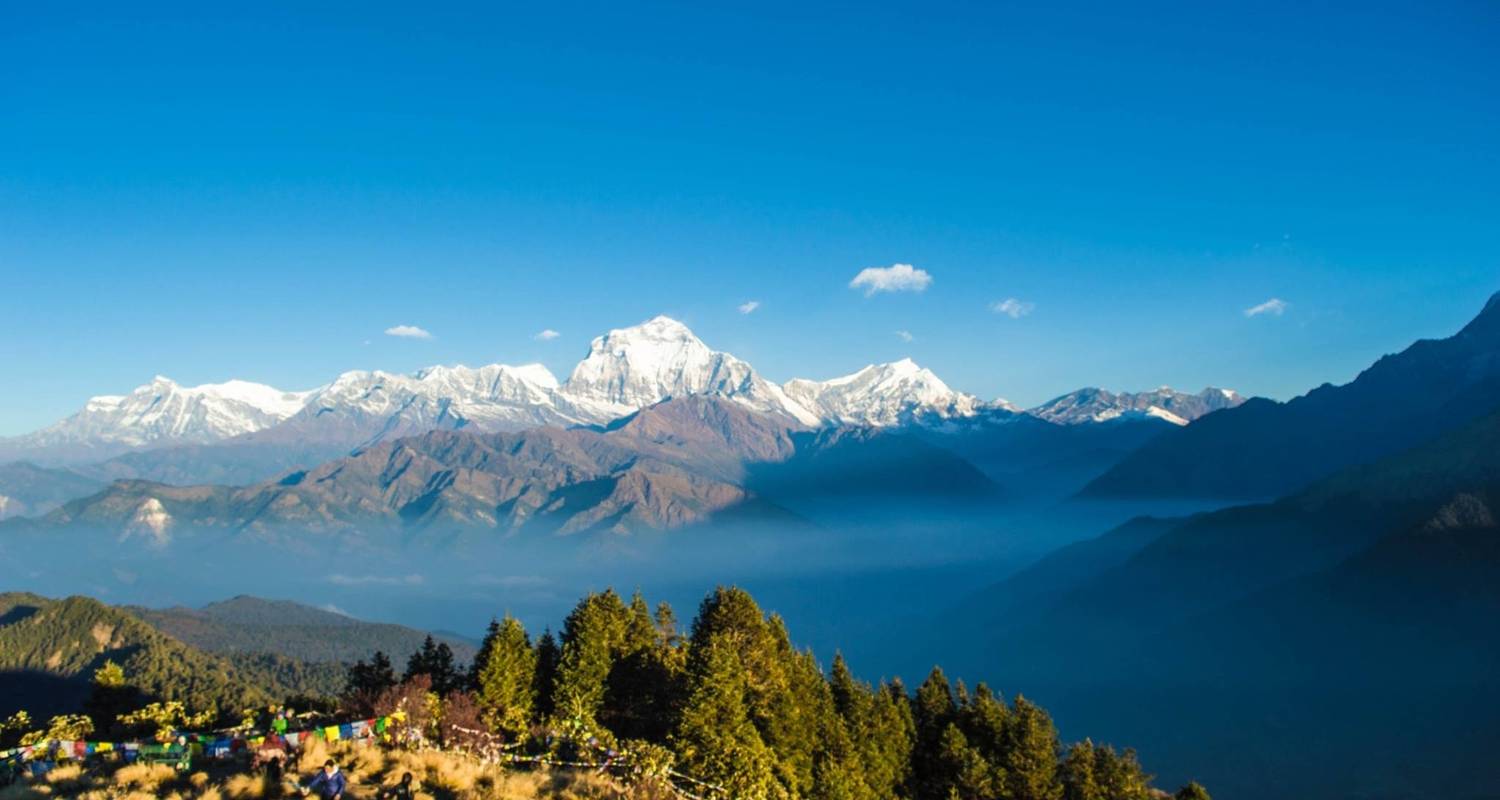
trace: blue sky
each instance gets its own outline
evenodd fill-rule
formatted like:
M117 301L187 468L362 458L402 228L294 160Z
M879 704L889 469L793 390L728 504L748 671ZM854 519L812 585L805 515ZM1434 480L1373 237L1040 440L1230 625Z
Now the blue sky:
M961 389L1031 404L1085 384L1127 389L1214 384L1281 398L1349 377L1380 354L1458 329L1500 285L1500 48L1500 12L1494 4L1318 7L1296 4L1109 4L1023 9L993 4L757 4L338 5L217 11L204 4L49 8L15 3L0 11L0 371L0 435L29 431L75 410L89 394L123 392L160 372L188 384L239 377L291 388L311 388L345 369L542 361L564 376L597 333L667 312L775 379L840 375L871 362L911 356ZM863 269L910 263L932 278L923 291L866 293L848 284ZM383 335L403 323L431 331L427 340ZM1013 297L1027 313L1016 318L991 307ZM1275 297L1283 313L1244 314Z

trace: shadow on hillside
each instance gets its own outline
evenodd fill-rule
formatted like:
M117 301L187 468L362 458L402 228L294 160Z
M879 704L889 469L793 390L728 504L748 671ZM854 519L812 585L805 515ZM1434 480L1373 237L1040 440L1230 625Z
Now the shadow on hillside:
M0 718L7 717L19 710L25 710L35 719L40 720L80 708L87 696L90 687L87 681L73 680L44 671L24 670L0 670Z

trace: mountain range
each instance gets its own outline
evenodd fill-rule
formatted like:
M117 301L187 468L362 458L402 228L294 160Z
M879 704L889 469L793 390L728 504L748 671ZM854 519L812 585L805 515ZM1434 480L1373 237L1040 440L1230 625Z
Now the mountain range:
M1298 797L1362 796L1379 788L1389 795L1483 797L1495 772L1466 768L1487 758L1483 743L1460 732L1486 730L1500 706L1500 645L1488 632L1500 608L1495 578L1500 566L1500 395L1489 413L1414 447L1342 470L1276 500L1177 518L1142 518L1055 552L968 600L944 620L984 634L964 643L970 652L961 662L977 673L1003 672L1045 694L1051 690L1066 698L1059 706L1082 724L1111 718L1113 735L1132 736L1178 758L1213 757L1216 783L1237 794ZM1427 695L1417 712L1381 702L1421 686ZM1235 718L1233 731L1213 721Z
M822 381L794 379L780 386L763 378L747 363L729 354L712 350L682 324L665 316L597 337L566 381L559 382L543 365L427 368L411 375L372 371L347 371L325 386L296 393L242 381L185 388L161 376L127 395L94 397L77 413L40 431L0 441L0 461L23 459L46 465L102 461L125 452L223 443L237 446L326 444L347 450L430 430L510 431L536 427L600 426L667 399L712 394L757 412L785 417L803 426L846 425L883 427L1020 411L1004 400L986 401L956 390L909 359L866 367L848 376ZM1032 412L1043 419L1061 423L1097 422L1133 415L1151 415L1179 425L1241 401L1236 393L1211 389L1195 396L1162 389L1153 392L1121 395L1088 388L1047 403Z
M1257 398L1151 440L1092 482L1083 492L1088 497L1266 499L1282 495L1347 466L1364 463L1418 444L1463 425L1494 408L1500 393L1500 297L1497 293L1471 322L1449 338L1418 341L1399 353L1384 356L1344 386L1325 384L1285 403Z
M773 383L731 354L714 351L676 320L660 317L597 337L565 382L540 366L430 367L409 376L377 371L348 371L323 387L293 393L241 381L187 388L160 377L126 395L94 398L79 413L33 434L0 441L0 458L26 458L0 468L0 518L42 515L119 482L90 503L57 512L54 523L109 519L153 540L186 519L238 528L282 523L337 527L384 517L409 523L439 520L511 528L546 517L559 533L591 528L680 527L745 502L809 463L835 463L812 457L837 443L841 453L876 447L885 456L936 445L971 460L989 479L1023 484L1035 475L1070 474L1046 484L1079 485L1146 438L1243 401L1237 393L1212 388L1193 396L1165 388L1137 395L1082 389L1027 412L958 391L909 359L869 366L842 378ZM513 447L514 453L473 466L443 461L450 454ZM911 437L798 436L793 434L853 428L913 433ZM971 488L984 478L944 456L937 475L966 474L955 486ZM805 457L781 470L756 470L761 488L749 487L750 464L789 462L798 454ZM429 436L441 432L491 437L471 442L463 437ZM409 471L390 465L410 458L418 467ZM355 475L368 479L356 491Z
M274 536L283 531L369 535L384 529L444 535L454 529L540 530L563 535L592 531L620 533L685 527L725 512L781 514L776 498L816 490L833 495L832 487L816 483L813 473L890 498L918 495L983 498L999 491L977 468L950 452L893 429L825 429L821 436L782 416L757 413L727 398L692 395L656 404L601 429L542 427L503 433L438 430L374 444L345 457L246 486L177 486L140 480L119 480L103 491L69 502L35 520L15 520L37 530L79 525L120 531L121 536L161 548L182 533L220 529L244 536ZM922 464L924 481L912 482L905 469ZM877 465L904 465L883 474L871 470ZM830 431L851 431L860 435L830 435Z

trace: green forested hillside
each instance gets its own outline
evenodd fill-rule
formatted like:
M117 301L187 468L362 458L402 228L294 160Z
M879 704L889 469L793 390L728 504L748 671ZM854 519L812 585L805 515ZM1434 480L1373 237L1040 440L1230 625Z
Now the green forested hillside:
M429 640L401 666L379 652L349 668L337 696L344 715L359 718L400 712L429 745L462 747L485 729L519 753L548 753L565 760L628 752L632 770L692 786L695 795L721 800L1156 800L1163 798L1133 753L1085 741L1065 747L1047 711L1020 696L1007 699L981 683L970 689L935 667L913 692L897 678L873 685L858 679L839 656L826 666L796 645L780 617L765 613L743 589L718 588L703 601L690 627L681 633L670 606L649 607L638 594L628 602L611 590L587 595L568 616L559 634L534 640L512 617L493 624L471 667L458 664L448 646ZM195 709L233 711L270 702L310 684L310 673L296 662L228 661L182 644L126 612L80 596L57 600L13 593L0 596L0 653L9 710L22 700L35 719L57 711L89 711L97 730L151 699L176 699ZM124 703L117 691L106 715L89 691L90 679L107 658L123 667L123 677L99 684L130 689ZM1197 800L1208 795L1192 785L1177 796Z
M124 611L83 596L53 600L29 594L0 594L0 716L24 708L35 717L79 709L87 696L94 671L110 660L121 666L127 682L149 699L182 700L193 709L232 712L304 692L322 693L337 684L338 669L310 666L280 656L268 655L231 661L183 644Z
M468 675L453 670L441 653L429 651L411 661L401 683L382 656L351 669L350 711L383 714L398 708L438 708L432 729L486 727L517 747L550 746L556 737L597 742L668 765L675 775L691 777L694 793L721 800L835 800L1149 800L1168 796L1155 788L1133 752L1083 741L1065 748L1048 713L1020 695L1007 700L983 684L968 688L934 667L913 693L897 678L874 685L858 680L840 656L825 668L810 651L797 649L780 617L763 612L745 590L719 587L704 600L687 632L679 632L672 609L664 603L653 611L639 594L627 601L611 590L586 596L567 618L557 640L547 633L534 643L520 623L510 617L492 626ZM1178 795L1183 798L1208 798L1195 784Z
M377 650L403 657L419 649L428 633L399 625L367 622L298 603L241 596L195 609L180 607L164 609L131 608L127 609L152 626L189 645L211 653L228 654L275 653L304 662L319 663L354 662ZM453 636L436 636L449 645L459 663L472 660L475 650L473 644Z

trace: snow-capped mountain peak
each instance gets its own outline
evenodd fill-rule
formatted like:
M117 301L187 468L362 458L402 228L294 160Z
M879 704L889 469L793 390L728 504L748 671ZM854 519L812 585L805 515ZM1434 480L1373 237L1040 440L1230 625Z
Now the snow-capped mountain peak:
M81 411L49 427L15 440L20 447L111 451L163 444L208 443L269 428L293 415L305 403L308 392L286 392L270 386L239 380L185 387L162 375L124 395L101 395L89 399Z
M431 366L409 374L370 370L347 371L319 389L295 393L241 380L185 388L162 375L126 394L93 396L79 413L41 431L0 442L0 459L30 458L57 463L102 459L132 449L218 442L239 436L241 441L302 444L336 452L386 439L444 429L499 431L545 426L602 425L670 398L708 394L809 427L825 425L890 426L912 424L947 426L966 420L1000 420L1019 411L1003 399L989 402L957 390L910 358L870 365L842 377L821 381L794 379L780 385L765 379L743 360L710 347L679 320L659 315L634 326L615 329L592 340L587 353L563 382L543 365ZM1194 396L1164 388L1136 394L1116 394L1092 388L1065 395L1028 412L1060 424L1103 422L1124 417L1153 417L1183 425L1208 412L1243 402L1235 392L1212 388Z
M576 366L560 393L581 411L611 417L621 416L668 398L699 394L717 394L757 410L787 414L807 425L817 421L817 417L787 397L781 388L761 378L748 364L727 353L712 350L680 321L659 315L639 325L611 331L591 341L589 354Z
M1196 394L1181 393L1166 385L1151 391L1136 393L1116 393L1095 387L1086 387L1054 399L1027 411L1031 415L1059 424L1099 423L1131 418L1158 418L1176 425L1185 425L1213 411L1238 406L1245 398L1231 390L1209 387Z
M359 444L436 429L474 428L480 430L511 430L548 424L565 425L578 421L557 409L557 379L540 364L518 366L495 364L474 368L461 365L427 367L409 375L379 371L351 371L341 374L334 382L313 392L304 409L288 422L296 430L315 439L343 439Z
M908 357L894 362L868 366L852 374L824 381L796 379L787 382L783 387L789 397L827 421L849 424L882 426L901 424L923 418L969 416L978 412L985 404L972 396L952 389L931 371L918 365Z

